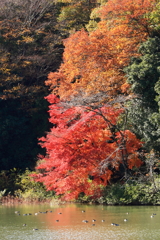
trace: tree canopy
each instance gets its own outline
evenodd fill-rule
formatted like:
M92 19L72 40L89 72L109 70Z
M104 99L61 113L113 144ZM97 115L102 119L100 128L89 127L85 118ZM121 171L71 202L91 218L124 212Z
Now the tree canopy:
M1 62L0 67L0 103L1 107L0 128L4 140L0 144L1 168L6 169L13 167L24 169L28 166L33 169L39 152L35 177L36 181L43 182L48 190L54 190L59 195L67 199L76 199L81 193L94 197L98 197L107 184L125 179L127 181L132 176L137 177L143 166L144 174L147 174L147 165L150 157L156 156L156 162L159 157L160 95L159 68L160 20L159 16L160 6L158 0L90 0L82 0L78 1L64 0L51 1L45 0L13 0L3 0L0 9L0 58ZM48 103L50 111L48 116L47 109Z
M138 55L138 46L147 39L152 32L148 12L153 10L153 6L154 1L145 0L147 1L138 0L133 2L124 1L110 0L101 8L100 13L101 20L98 24L98 27L93 31L89 33L83 29L82 30L70 35L70 37L64 41L65 49L63 56L63 62L57 72L50 73L46 82L50 87L53 92L59 95L64 99L77 94L80 90L84 90L88 94L94 94L95 92L104 91L111 95L116 95L122 92L125 92L127 87L125 78L123 68L129 64L131 57Z
M124 110L120 109L116 109L106 105L99 109L92 110L88 108L74 107L66 109L57 97L52 94L47 97L47 98L51 104L50 109L50 121L53 125L53 126L47 136L40 139L42 147L47 149L47 153L44 159L42 156L37 168L41 172L35 176L36 180L44 183L48 190L54 190L59 195L64 195L65 199L72 200L78 197L80 193L82 193L96 197L100 196L102 189L119 169L120 165L122 165L126 175L132 167L140 167L142 164L137 150L141 148L142 144L136 137L134 134L127 130L123 131L118 130L116 126L117 117Z
M38 138L44 134L49 129L47 109L48 105L44 98L48 93L48 89L44 83L49 72L57 69L61 61L61 57L63 50L62 37L63 33L58 28L57 15L60 10L53 2L46 0L41 0L37 1L33 0L26 0L12 1L6 0L0 2L0 76L0 93L1 111L0 126L1 134L5 140L0 142L1 154L0 162L1 164L0 169L9 169L14 167L22 169L34 166L36 161L38 152L41 152L38 142Z
M128 116L131 122L131 126L133 131L144 141L148 149L154 149L159 152L159 127L160 127L158 119L159 119L159 85L160 73L159 69L160 63L160 37L153 37L155 38L150 38L140 46L139 51L142 55L140 57L132 59L131 64L125 70L128 82L131 84L131 89L134 94L135 92L135 98L130 101L128 106L129 114Z
M159 114L158 109L159 95L159 37L155 38L156 33L158 37L158 28L159 22L156 17L159 10L159 6L155 0L138 0L134 1L118 0L110 0L96 7L96 13L98 17L95 27L89 29L89 33L85 28L70 34L68 38L64 40L64 46L63 61L58 70L49 74L45 84L50 87L51 93L47 98L50 103L50 121L53 126L48 134L44 137L40 139L40 145L46 149L46 155L40 157L37 167L39 173L34 176L36 180L44 183L48 190L54 190L58 195L62 195L66 199L72 199L77 198L82 193L93 197L98 196L106 185L118 177L128 179L129 176L136 175L136 169L140 168L145 162L147 155L152 149L157 150L159 139ZM91 102L87 102L88 97L95 100ZM86 101L80 100L81 95Z

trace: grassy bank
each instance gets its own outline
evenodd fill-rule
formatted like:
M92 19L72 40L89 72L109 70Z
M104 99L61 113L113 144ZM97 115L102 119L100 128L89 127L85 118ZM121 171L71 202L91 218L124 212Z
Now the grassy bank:
M78 199L72 202L95 204L112 205L160 205L160 179L159 175L155 175L150 178L149 176L142 179L138 179L130 178L125 181L121 182L113 183L105 187L103 190L102 196L98 198L94 198L91 196L87 196L82 193L80 194ZM19 204L28 203L28 204L33 203L46 203L61 204L62 202L60 196L57 196L54 191L47 191L42 183L34 182L30 174L34 172L27 169L24 173L21 173L15 169L14 169L9 172L1 172L0 177L0 187L1 185L0 194L0 204L7 205Z

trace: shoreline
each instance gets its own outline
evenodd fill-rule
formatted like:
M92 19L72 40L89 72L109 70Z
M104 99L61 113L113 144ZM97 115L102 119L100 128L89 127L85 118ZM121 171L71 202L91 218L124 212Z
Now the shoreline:
M24 205L36 205L45 204L56 205L73 204L89 205L93 205L110 206L160 206L160 204L131 204L133 203L127 204L106 204L104 203L102 204L94 202L87 202L69 201L70 202L63 201L56 199L46 199L42 200L36 199L29 200L31 199L23 199L19 198L9 195L7 196L3 196L0 200L0 205L3 206L7 206Z

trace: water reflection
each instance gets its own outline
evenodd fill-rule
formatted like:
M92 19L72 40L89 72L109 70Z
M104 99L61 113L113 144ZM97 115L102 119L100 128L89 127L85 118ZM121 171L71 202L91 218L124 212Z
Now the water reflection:
M58 206L40 205L23 205L16 207L10 207L0 206L0 239L4 239L35 240L43 240L47 239L60 240L110 240L131 240L135 239L146 240L159 240L160 238L159 222L160 218L160 206L130 206L124 207L114 206L98 206L74 204L69 204L67 205Z

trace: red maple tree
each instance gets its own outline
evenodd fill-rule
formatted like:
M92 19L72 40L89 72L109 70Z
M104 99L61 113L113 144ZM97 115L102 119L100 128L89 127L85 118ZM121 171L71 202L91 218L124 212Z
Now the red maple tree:
M63 102L53 94L50 94L47 98L50 103L50 121L53 125L53 126L47 136L40 139L42 148L46 148L47 153L46 156L39 160L37 168L40 172L34 176L37 181L43 182L48 190L54 190L58 195L62 195L67 200L78 198L80 193L96 197L100 196L102 189L112 177L114 169L118 171L120 165L122 164L126 170L131 169L135 166L139 167L142 163L138 156L137 150L142 146L142 143L138 140L134 134L129 131L121 131L116 128L117 117L124 111L121 109L115 109L108 105L95 109L91 109L88 107L77 107L65 108Z

